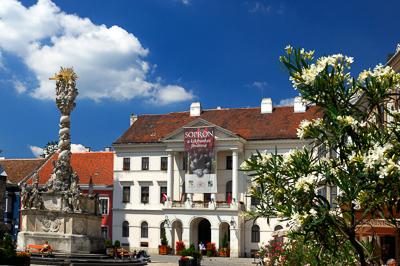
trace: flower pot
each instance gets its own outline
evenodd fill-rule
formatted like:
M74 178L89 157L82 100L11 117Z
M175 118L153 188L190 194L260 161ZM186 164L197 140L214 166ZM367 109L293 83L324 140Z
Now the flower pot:
M159 254L161 255L165 255L169 254L169 246L164 245L160 245L159 248Z

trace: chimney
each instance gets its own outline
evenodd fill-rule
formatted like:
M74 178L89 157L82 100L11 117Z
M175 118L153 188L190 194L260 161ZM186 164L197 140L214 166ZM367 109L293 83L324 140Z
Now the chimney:
M297 96L299 97L295 97L294 102L294 112L296 113L305 112L306 110L306 105L302 98L303 97Z
M272 113L273 108L272 103L272 99L270 98L263 98L261 102L261 113L264 114L268 113Z
M135 123L138 118L138 116L133 114L133 112L130 116L130 125L131 127L133 123Z
M106 152L110 152L111 151L111 147L105 147L104 150Z
M200 116L201 114L201 106L200 102L193 102L190 106L190 116Z

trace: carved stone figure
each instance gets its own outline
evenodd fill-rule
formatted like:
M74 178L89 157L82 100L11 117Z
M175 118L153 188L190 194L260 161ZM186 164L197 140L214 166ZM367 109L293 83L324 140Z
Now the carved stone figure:
M60 228L61 223L60 219L59 219L55 217L50 217L52 216L48 217L42 218L41 223L42 224L41 229L45 232L58 232Z
M23 208L30 208L30 206L28 206L30 197L31 187L26 184L27 183L22 183L21 186L21 203Z
M74 211L79 212L81 211L81 195L79 183L79 178L75 173L72 174L71 190L72 198L71 196L71 201L72 207Z
M35 172L32 180L33 181L32 188L31 192L29 196L29 206L30 208L43 209L44 207L44 205L42 197L40 194L39 187L39 177L37 173L38 172Z

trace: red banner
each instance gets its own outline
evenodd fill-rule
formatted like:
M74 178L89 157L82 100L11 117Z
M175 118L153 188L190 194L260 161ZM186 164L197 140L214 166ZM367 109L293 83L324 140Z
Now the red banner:
M214 143L215 139L214 132L214 127L200 127L198 128L185 128L184 136L185 150L188 154L189 160L189 165L188 169L190 174L195 174L200 177L206 174L210 174L213 172L214 150Z

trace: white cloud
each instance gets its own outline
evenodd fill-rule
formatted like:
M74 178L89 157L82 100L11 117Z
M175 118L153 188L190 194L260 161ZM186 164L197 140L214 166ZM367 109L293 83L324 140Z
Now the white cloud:
M189 5L190 3L190 1L188 0L181 0L180 2L185 5Z
M55 89L54 81L49 81L48 78L58 71L61 66L74 68L78 75L77 87L81 98L88 98L96 101L106 98L117 100L128 100L138 97L146 97L150 99L156 99L156 103L165 101L156 97L163 95L163 91L168 91L171 86L181 88L182 94L192 95L186 89L177 85L163 85L148 80L152 67L144 58L148 55L149 50L143 47L137 37L118 26L108 27L92 23L90 19L64 13L51 0L40 0L34 5L28 8L15 0L1 0L0 17L0 49L19 56L24 63L32 72L38 80L38 87L28 91L31 96L40 99L54 99ZM183 101L189 97L181 97ZM176 100L169 103L180 101Z
M288 98L284 99L280 100L280 102L276 105L279 106L293 106L294 104L294 98Z
M89 150L84 146L85 145L80 144L71 144L71 152L74 153L81 152L85 152ZM30 145L29 147L34 156L39 158L40 157L44 154L44 149L40 147L36 146L34 146Z
M257 88L260 89L266 88L268 85L268 83L264 81L254 81L252 84L252 86Z
M248 11L251 13L258 13L256 12L265 13L270 13L271 9L271 6L269 5L267 5L259 1L255 1L251 6Z
M165 105L178 102L187 101L193 99L194 97L193 93L191 91L187 91L182 87L174 85L170 85L162 87L158 90L156 97L154 97L151 101L157 104L161 105Z
M22 94L22 93L26 92L27 89L24 83L20 81L17 80L13 82L15 90L16 90L18 94Z
M42 156L40 155L43 155L44 151L43 148L36 146L29 146L30 149L34 156L38 158Z
M84 146L85 145L80 144L71 144L71 151L72 153L81 152L85 152L89 150Z

